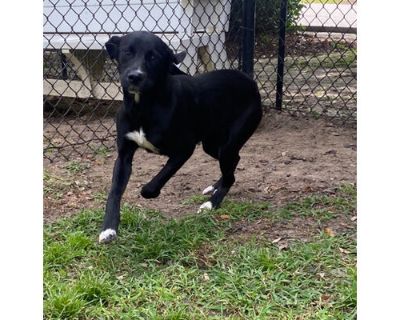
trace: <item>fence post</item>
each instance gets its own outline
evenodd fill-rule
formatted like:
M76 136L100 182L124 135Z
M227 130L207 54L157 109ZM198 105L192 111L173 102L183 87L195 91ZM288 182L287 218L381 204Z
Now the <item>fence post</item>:
M276 110L282 110L283 87L283 83L285 55L285 37L286 33L287 11L287 0L281 0L280 7L279 35L278 61L277 74L277 78L276 101Z
M249 76L253 78L254 70L254 56L255 34L255 0L243 0L243 24L242 28L243 32L242 47L242 71L249 75Z
M62 79L65 80L69 79L68 78L67 69L67 61L65 55L61 52L59 52L59 53L61 60L62 75Z

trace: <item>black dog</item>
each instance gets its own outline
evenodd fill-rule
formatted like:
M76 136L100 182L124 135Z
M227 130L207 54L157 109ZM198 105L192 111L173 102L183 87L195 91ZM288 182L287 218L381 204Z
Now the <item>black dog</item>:
M209 200L200 206L199 210L217 208L235 181L234 172L239 161L239 151L257 128L262 116L261 100L256 83L246 75L238 71L230 70L220 70L192 77L181 72L175 65L182 61L185 54L175 54L161 39L149 32L134 32L121 37L113 36L106 44L106 48L111 58L117 61L123 92L124 102L117 116L117 138L118 156L115 163L111 190L108 197L103 227L98 242L109 242L115 238L120 219L120 201L131 174L132 159L136 150L140 147L154 153L168 156L168 161L158 174L142 188L141 195L146 198L155 198L160 194L160 190L190 157L198 143L202 142L204 151L219 161L222 176L217 182L204 190L203 194L212 194Z

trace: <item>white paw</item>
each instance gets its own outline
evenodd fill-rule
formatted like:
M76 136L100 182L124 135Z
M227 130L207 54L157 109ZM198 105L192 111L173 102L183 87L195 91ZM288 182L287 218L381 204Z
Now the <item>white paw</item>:
M215 191L215 189L213 185L211 185L207 187L202 191L203 196L204 195L206 195L211 193Z
M116 231L112 229L105 229L107 230L102 231L99 236L99 243L106 243L110 242L116 238Z
M202 212L203 211L210 210L214 207L212 207L212 203L210 201L206 201L208 202L203 203L199 208L197 212L198 213Z

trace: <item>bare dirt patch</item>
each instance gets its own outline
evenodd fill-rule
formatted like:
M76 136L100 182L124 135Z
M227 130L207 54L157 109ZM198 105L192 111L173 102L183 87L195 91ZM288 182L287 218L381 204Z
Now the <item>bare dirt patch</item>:
M228 195L228 199L246 201L267 201L274 205L278 206L290 200L298 199L307 194L323 192L331 192L336 187L346 183L356 183L356 129L349 127L340 127L321 119L294 118L286 114L269 112L258 130L241 151L241 159L236 172L236 182ZM79 157L66 162L59 160L52 163L44 161L45 174L44 217L46 221L73 214L82 209L104 207L107 194L111 181L115 151L108 154L88 154L85 158ZM140 196L140 188L157 173L167 159L139 150L135 156L132 176L122 201L131 204L161 211L164 215L175 218L195 213L198 205L186 200L201 193L204 188L218 179L220 175L218 163L203 152L200 145L192 157L176 175L170 180L157 199L147 200Z

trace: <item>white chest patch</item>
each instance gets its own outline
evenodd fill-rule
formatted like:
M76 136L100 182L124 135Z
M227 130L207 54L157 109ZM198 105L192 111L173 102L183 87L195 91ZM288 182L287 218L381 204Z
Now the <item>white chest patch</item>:
M158 148L157 148L146 139L145 134L142 128L141 127L139 131L136 131L130 132L126 134L126 138L133 141L137 143L139 147L146 149L155 153L159 154L159 152Z

